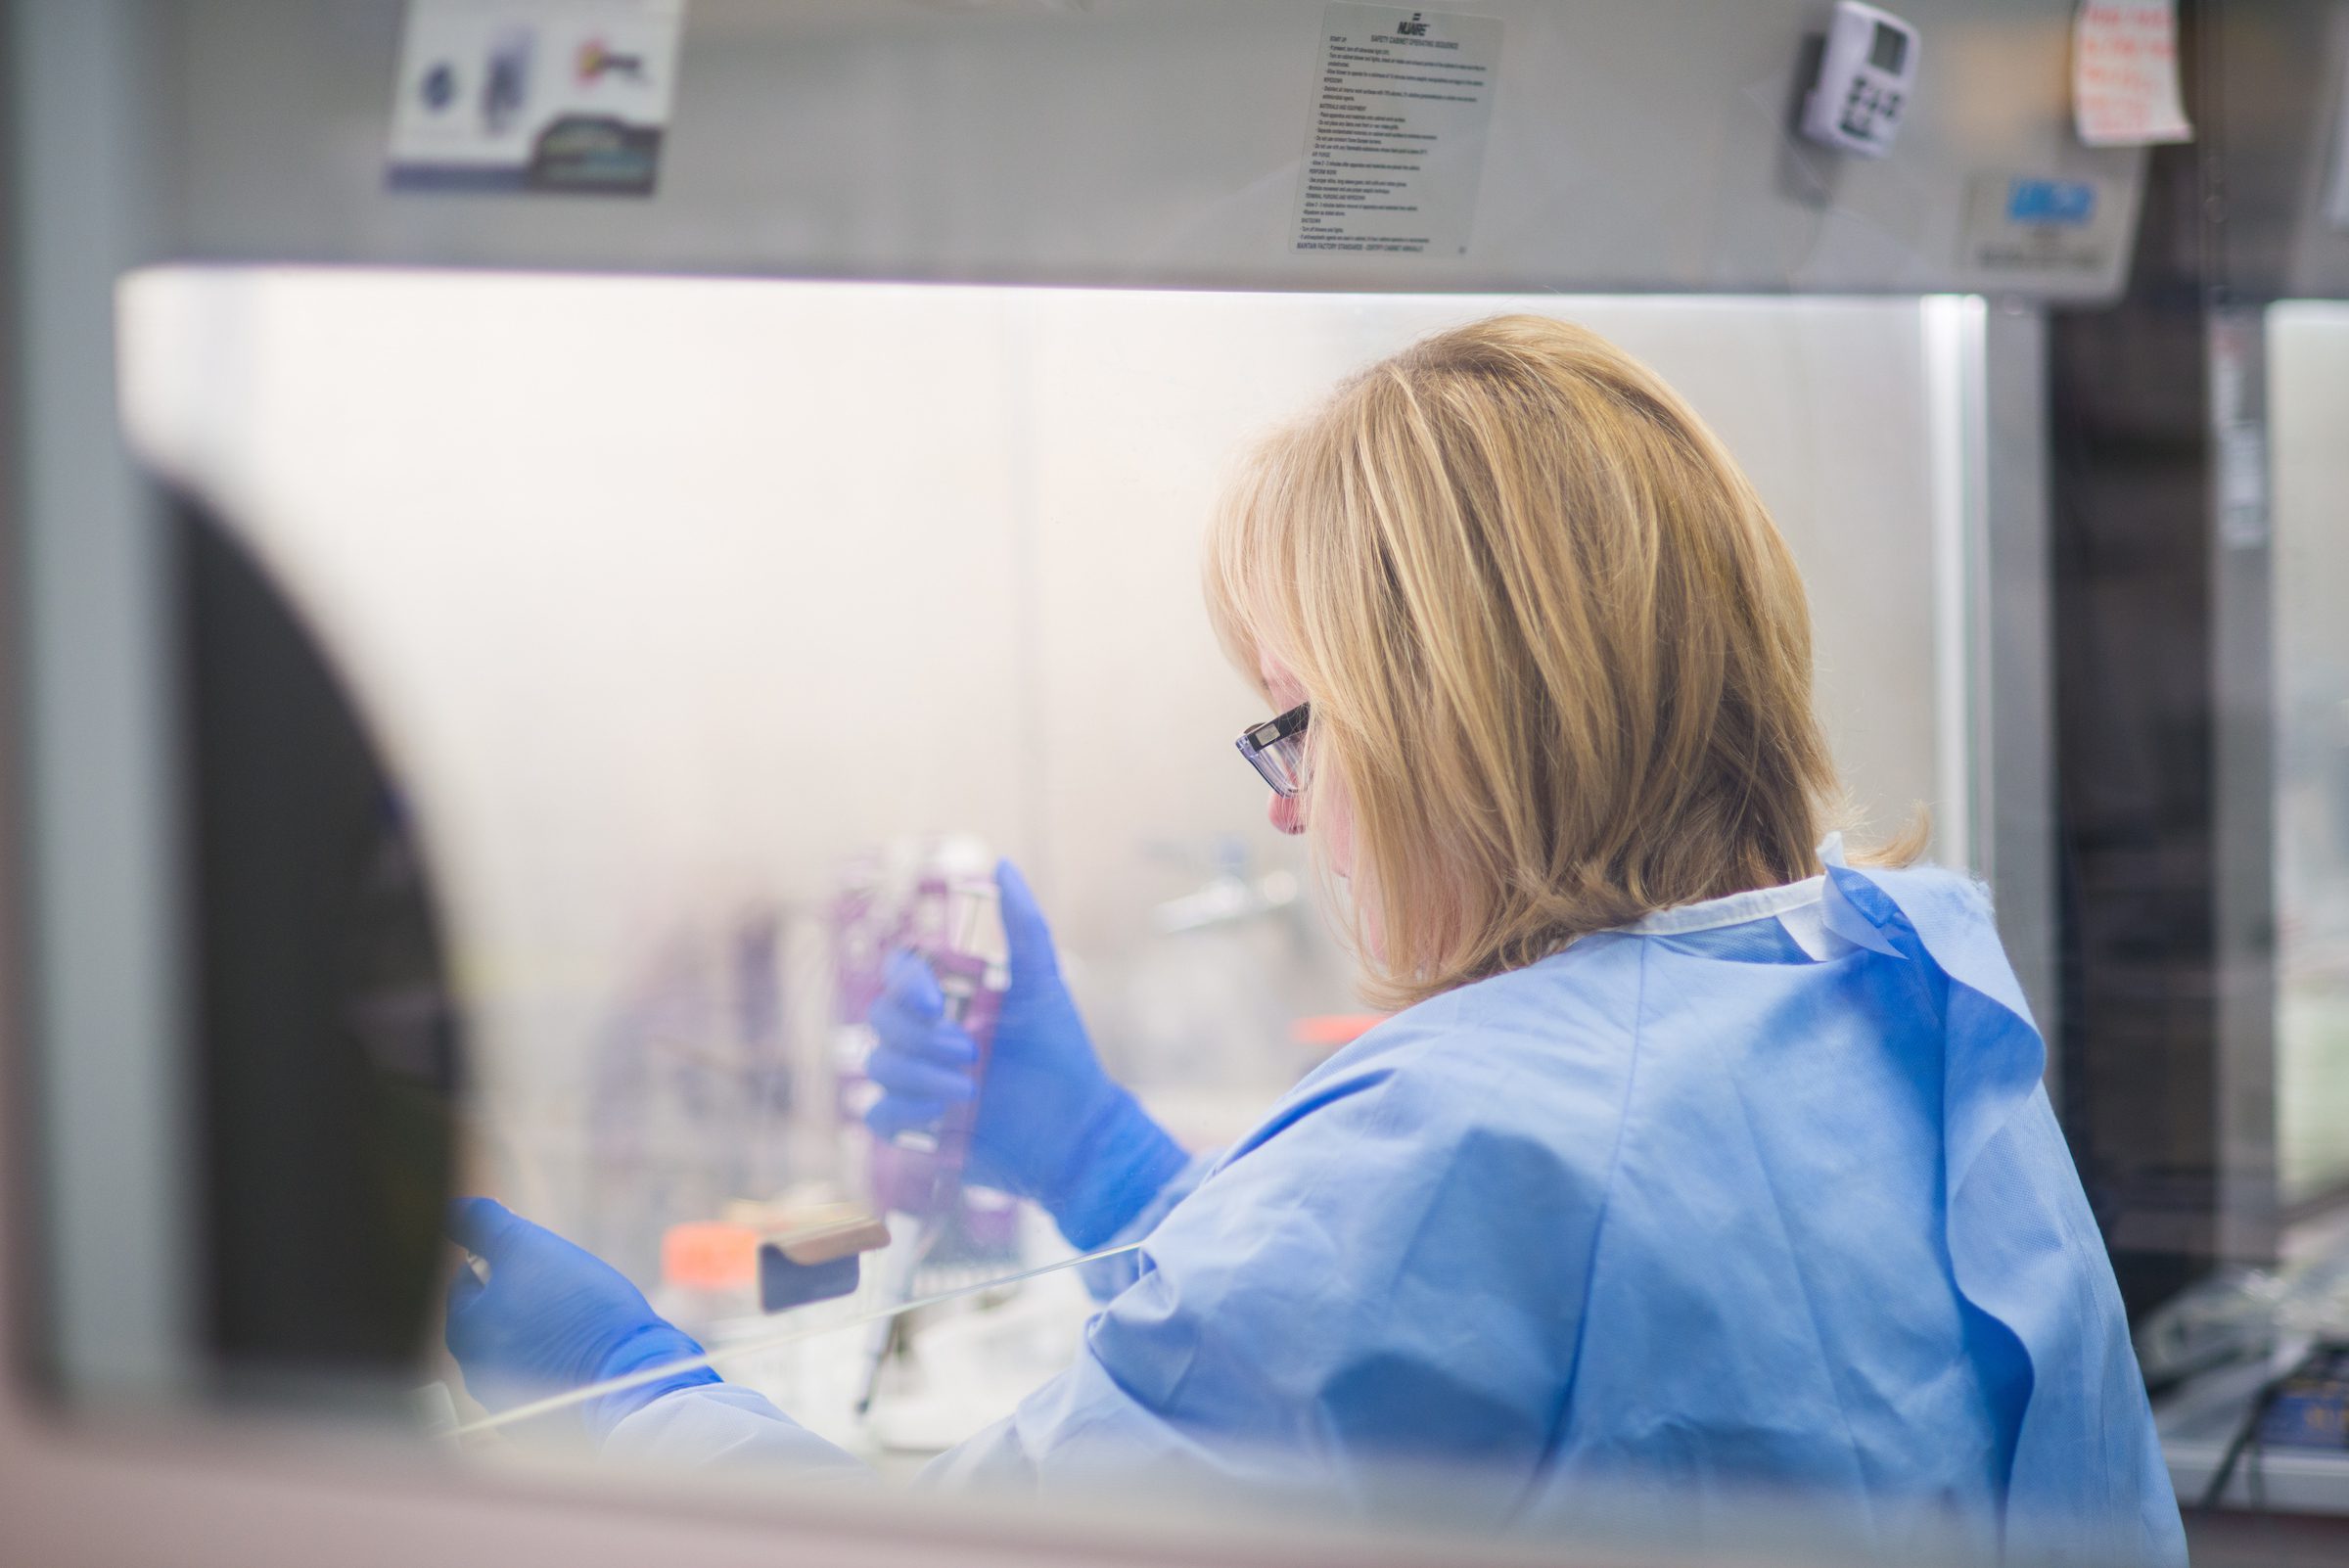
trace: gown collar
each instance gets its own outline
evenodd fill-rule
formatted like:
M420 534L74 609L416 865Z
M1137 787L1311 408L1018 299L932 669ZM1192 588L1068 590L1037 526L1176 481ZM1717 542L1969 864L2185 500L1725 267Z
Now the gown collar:
M1824 874L1778 886L1759 889L1653 911L1637 921L1617 929L1634 935L1670 936L1716 929L1788 913L1819 904L1824 900L1825 879ZM1841 832L1829 833L1817 849L1822 864L1840 868L1846 864Z

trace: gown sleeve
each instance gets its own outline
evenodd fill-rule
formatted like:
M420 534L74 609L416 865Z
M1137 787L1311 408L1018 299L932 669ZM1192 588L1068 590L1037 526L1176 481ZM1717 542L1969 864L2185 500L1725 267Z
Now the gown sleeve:
M1098 1303L1111 1300L1138 1279L1141 1264L1139 1251L1123 1250L1146 1241L1169 1213L1194 1190L1221 1158L1220 1153L1194 1155L1140 1214L1112 1237L1104 1249L1113 1255L1094 1259L1080 1266L1080 1273L1089 1293Z
M624 1417L604 1441L602 1455L662 1468L749 1465L792 1467L799 1475L867 1482L877 1479L862 1461L796 1422L756 1391L717 1382L672 1391Z
M1475 1517L1504 1515L1534 1480L1562 1415L1618 1113L1611 1098L1591 1101L1587 1161L1560 1156L1561 1141L1494 1108L1558 1101L1508 1080L1524 1053L1456 1050L1440 1064L1406 1045L1294 1095L1280 1115L1217 1166L1164 1220L1139 1255L1138 1277L1089 1324L1079 1359L1004 1420L933 1463L925 1479L1018 1489L1138 1475L1164 1486L1305 1488L1350 1507L1389 1498L1397 1477L1442 1467L1447 1503Z

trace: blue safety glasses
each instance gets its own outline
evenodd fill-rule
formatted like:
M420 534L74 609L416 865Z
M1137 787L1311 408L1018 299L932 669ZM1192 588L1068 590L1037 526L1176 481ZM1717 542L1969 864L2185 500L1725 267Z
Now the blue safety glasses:
M1278 795L1287 799L1296 796L1305 784L1305 744L1310 715L1310 703L1300 705L1244 732L1234 744L1266 783Z

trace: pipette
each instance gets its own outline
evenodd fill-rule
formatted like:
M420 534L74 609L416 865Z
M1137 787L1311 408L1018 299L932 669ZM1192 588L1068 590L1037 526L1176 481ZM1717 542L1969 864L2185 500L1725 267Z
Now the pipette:
M951 1225L960 1208L961 1179L1009 974L997 886L991 875L937 865L919 879L905 924L905 946L928 963L943 996L944 1019L961 1026L976 1047L973 1097L949 1109L936 1130L908 1130L874 1147L872 1173L875 1199L886 1212L911 1221L911 1235L884 1264L883 1298L893 1304L909 1299L917 1270ZM869 1409L891 1340L894 1319L876 1323L866 1345L865 1369L856 1408L860 1416Z

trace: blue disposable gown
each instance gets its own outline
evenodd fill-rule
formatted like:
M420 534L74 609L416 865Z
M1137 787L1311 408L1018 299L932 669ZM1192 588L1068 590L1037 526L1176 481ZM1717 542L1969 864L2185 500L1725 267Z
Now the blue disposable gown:
M1382 1024L1306 1078L1235 1147L1181 1176L1133 1227L1148 1239L1069 1368L930 1471L938 1479L1068 1489L1116 1479L1297 1484L1364 1510L1412 1498L1407 1476L1439 1476L1447 1509L1512 1532L1569 1529L1646 1499L1674 1530L1747 1542L1756 1499L1786 1503L1809 1525L1875 1553L1939 1544L2024 1560L2183 1563L2183 1533L2106 1256L2041 1084L2045 1053L1977 885L1941 870L1850 870L1831 856L1824 878L1673 911L1422 1003ZM852 1463L747 1391L717 1386L667 1395L621 1424L615 1446L682 1461L760 1455L816 1464Z

